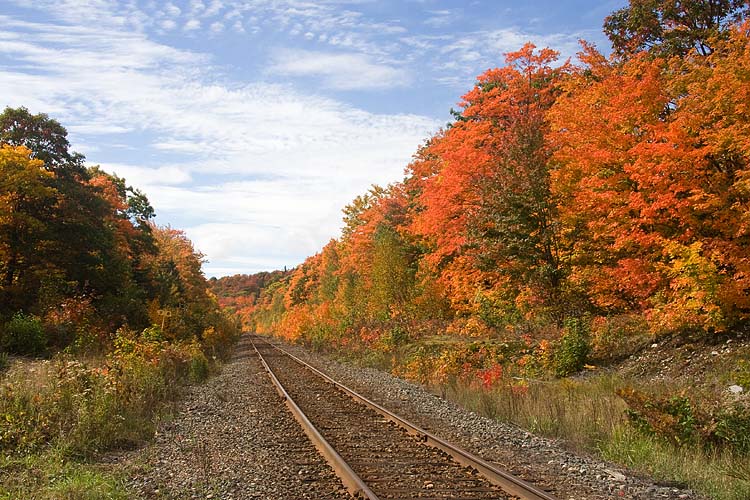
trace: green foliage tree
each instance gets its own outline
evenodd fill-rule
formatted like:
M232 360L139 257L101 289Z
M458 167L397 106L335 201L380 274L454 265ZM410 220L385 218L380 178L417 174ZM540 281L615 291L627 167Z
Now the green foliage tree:
M7 319L16 314L35 315L56 335L53 343L57 348L74 341L77 346L103 344L116 329L124 325L139 330L152 324L163 325L170 339L201 338L205 332L211 349L218 353L237 328L219 312L218 304L208 291L208 285L201 271L203 257L181 231L153 226L154 211L145 194L125 184L125 180L95 167L85 168L82 155L70 152L66 128L44 114L31 115L25 108L7 108L0 117L0 318Z
M184 232L172 228L152 225L152 231L158 253L148 257L147 264L151 270L157 307L152 312L152 322L156 324L165 323L164 332L171 338L188 338L193 335L201 336L204 329L209 326L208 316L215 306L208 292L208 284L201 269L205 257L193 248L192 242L185 236ZM163 321L166 315L167 321Z
M616 52L621 56L628 57L640 51L649 51L660 56L684 55L694 51L705 56L713 51L712 45L718 36L725 36L728 26L748 16L750 12L750 5L744 0L630 0L628 6L614 12L604 20L604 32L610 39Z
M14 108L6 107L0 117L0 143L16 146L24 146L31 150L33 158L41 160L47 170L55 172L61 177L75 176L86 177L83 155L69 151L70 144L67 138L67 130L57 121L42 113L32 115L26 107Z
M46 254L55 246L54 235L49 223L59 211L59 193L52 185L54 173L45 171L41 160L33 159L30 150L22 146L1 145L0 150L0 274L0 314L8 314L21 309L29 309L35 302L35 295L45 273L53 273L58 267L46 259Z
M127 214L127 203L115 193L105 193L106 186L95 180L104 174L95 169L90 171L85 168L82 155L70 151L66 128L44 114L31 115L26 108L6 108L0 116L0 144L25 147L34 163L25 165L26 172L34 172L38 182L29 184L36 191L30 192L19 178L6 178L10 184L2 191L16 204L10 217L16 219L16 228L35 229L40 236L43 225L44 240L25 242L20 238L18 230L9 232L5 240L10 253L5 265L5 286L20 285L8 307L45 313L44 309L62 296L88 295L105 302L119 302L110 306L112 312L125 304L114 298L123 296L123 292L131 289L132 266L127 256L130 252L123 236L130 228L117 223L117 219L127 218L117 213L121 209ZM149 216L149 206L140 192L135 194L143 216ZM45 268L37 273L26 273L21 270L30 267L34 259L41 262L36 268ZM19 254L36 250L35 256L27 256L19 263ZM43 285L46 289L43 297L38 292ZM54 201L50 200L49 190L54 190ZM43 207L45 212L37 214Z
M411 260L405 244L401 236L390 225L380 224L373 235L373 249L371 278L372 286L370 298L375 314L383 319L387 319L396 315L403 314L408 305L414 286L414 272Z

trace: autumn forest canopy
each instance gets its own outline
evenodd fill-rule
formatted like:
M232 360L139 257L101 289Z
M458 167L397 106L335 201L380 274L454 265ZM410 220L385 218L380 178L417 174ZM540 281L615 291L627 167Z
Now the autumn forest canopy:
M636 0L606 18L604 28L615 49L609 59L584 41L576 61L561 61L556 51L528 44L507 55L504 66L480 74L474 87L463 96L453 122L427 140L415 154L402 182L370 189L346 207L342 234L290 273L280 273L261 288L230 293L224 302L237 308L251 328L327 346L389 350L389 346L438 332L471 337L506 335L559 346L568 331L582 329L595 335L634 328L656 335L685 331L709 335L737 328L750 319L750 31L748 2Z
M710 495L715 479L728 498L748 498L750 443L750 150L750 2L737 0L631 0L604 20L604 31L614 47L610 57L583 40L576 58L564 61L556 50L527 44L508 54L500 67L484 71L451 112L452 121L418 147L400 182L371 188L344 207L342 234L294 269L206 280L201 269L204 258L182 231L157 225L149 198L122 178L89 164L71 148L64 126L43 113L8 107L0 113L0 476L0 498L48 498L37 491L62 491L69 476L94 477L105 469L90 460L110 450L136 447L153 436L156 426L185 383L200 383L227 360L242 329L309 345L421 382L466 406L547 436L568 439L582 450L649 471L665 485L693 485ZM211 457L207 441L185 448L209 476ZM611 494L630 492L612 478L600 473ZM210 390L206 401L227 402L223 391ZM187 412L213 420L218 410L191 412Z
M329 345L377 348L438 332L474 337L504 333L556 340L573 322L597 333L623 323L657 334L690 330L710 334L734 329L750 318L750 215L750 118L749 3L736 0L693 1L634 0L605 19L603 27L615 50L609 59L585 41L575 61L562 61L555 50L527 44L506 56L505 66L483 72L452 113L455 119L418 148L402 182L371 189L346 206L342 235L292 271L212 280L214 291L254 329ZM85 165L83 156L70 150L65 127L45 115L8 107L0 116L0 310L3 348L13 352L39 352L79 345L106 345L120 328L137 332L154 327L165 340L203 339L204 332L216 332L226 319L201 272L202 258L182 232L153 224L154 211L145 195L115 175Z
M70 151L66 128L44 114L31 114L24 108L7 108L0 115L0 346L3 350L20 354L39 354L65 349L100 352L109 350L116 335L137 335L149 328L151 337L166 341L216 343L217 337L230 338L235 330L231 320L221 312L201 270L203 257L181 231L152 223L155 213L146 196L123 179L94 167L85 167L83 155Z

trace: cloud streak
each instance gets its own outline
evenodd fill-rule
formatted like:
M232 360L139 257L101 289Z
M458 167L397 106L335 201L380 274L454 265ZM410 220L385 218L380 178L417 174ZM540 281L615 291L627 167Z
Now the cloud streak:
M384 89L407 86L411 83L412 77L406 70L389 65L374 62L364 54L319 52L307 50L285 50L277 53L269 71L286 76L309 76L322 78L324 86L338 90L371 89Z
M373 183L385 184L398 180L416 147L443 122L435 117L444 114L451 103L429 115L375 111L349 96L373 95L385 101L392 95L408 96L442 87L455 98L468 88L478 73L502 63L504 52L515 50L528 40L573 54L584 32L538 35L513 26L490 29L455 23L467 17L467 11L429 8L412 19L365 14L379 9L381 4L365 0L208 0L157 2L102 0L13 0L20 10L0 9L0 105L27 106L32 112L46 112L67 126L73 143L94 162L147 192L162 222L184 228L211 262L205 269L210 275L295 265L338 233L341 207ZM244 60L220 60L211 47L252 47L252 64L229 76Z
M417 144L438 125L433 119L415 115L370 113L335 100L305 93L284 84L234 81L216 76L211 56L177 49L155 42L144 33L120 28L128 24L115 16L97 28L75 24L26 22L6 15L0 17L0 59L6 69L0 75L0 93L11 106L27 105L34 112L48 112L68 127L74 140L86 144L130 143L137 157L124 163L97 152L89 158L147 192L162 221L184 228L211 262L205 269L210 275L251 261L274 267L296 264L336 234L340 219L339 209L372 182L386 183L398 178ZM326 59L342 69L346 63L359 65L365 76L383 82L403 77L399 71L355 55ZM320 75L341 87L333 72ZM317 75L320 66L305 69ZM194 12L205 12L195 3Z

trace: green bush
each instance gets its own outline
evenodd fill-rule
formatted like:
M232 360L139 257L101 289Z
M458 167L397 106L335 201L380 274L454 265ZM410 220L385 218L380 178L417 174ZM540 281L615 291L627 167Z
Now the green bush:
M199 351L191 357L189 369L189 377L194 382L201 382L207 379L209 374L209 364L207 359L202 352Z
M698 428L699 424L693 404L684 394L662 397L652 395L630 387L625 387L617 390L617 394L625 401L628 406L626 414L631 425L640 432L646 435L657 436L676 446L695 444L699 436Z
M588 320L584 318L570 318L565 321L565 327L564 332L560 340L553 353L553 366L556 376L563 377L581 370L584 366L591 351L591 346L590 329Z
M750 360L741 359L737 363L736 367L732 372L733 382L741 386L746 389L750 389Z
M161 342L165 340L164 334L162 330L159 326L153 325L144 329L141 334L142 339L149 342Z
M10 352L22 355L37 355L43 353L46 347L46 338L42 323L38 317L17 312L5 326L0 339L0 345L6 350Z
M389 330L383 338L383 342L387 349L391 350L399 346L407 344L410 339L407 329L400 325L396 325Z
M750 455L750 408L740 405L730 408L724 408L720 406L701 404L682 393L677 395L657 396L628 387L618 389L617 394L629 405L626 414L633 428L646 435L656 436L676 446L699 445L707 449L728 449L741 455Z
M733 449L737 452L743 455L750 455L750 408L738 406L730 410L725 410L718 415L714 435L715 439L718 440L720 445L724 445Z

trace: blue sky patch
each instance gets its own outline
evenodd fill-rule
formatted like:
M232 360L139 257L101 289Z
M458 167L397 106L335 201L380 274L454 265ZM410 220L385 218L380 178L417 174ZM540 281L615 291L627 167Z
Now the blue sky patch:
M560 51L563 59L576 54L579 38L594 42L606 54L610 48L600 29L605 16L626 2L565 1L515 2L500 1L236 0L148 1L85 0L9 0L0 5L0 105L47 113L67 127L74 149L145 192L157 210L157 222L182 228L210 261L203 267L208 277L295 266L339 233L342 207L373 184L398 181L417 146L451 119L449 111L485 69L503 65L504 55L529 41Z

